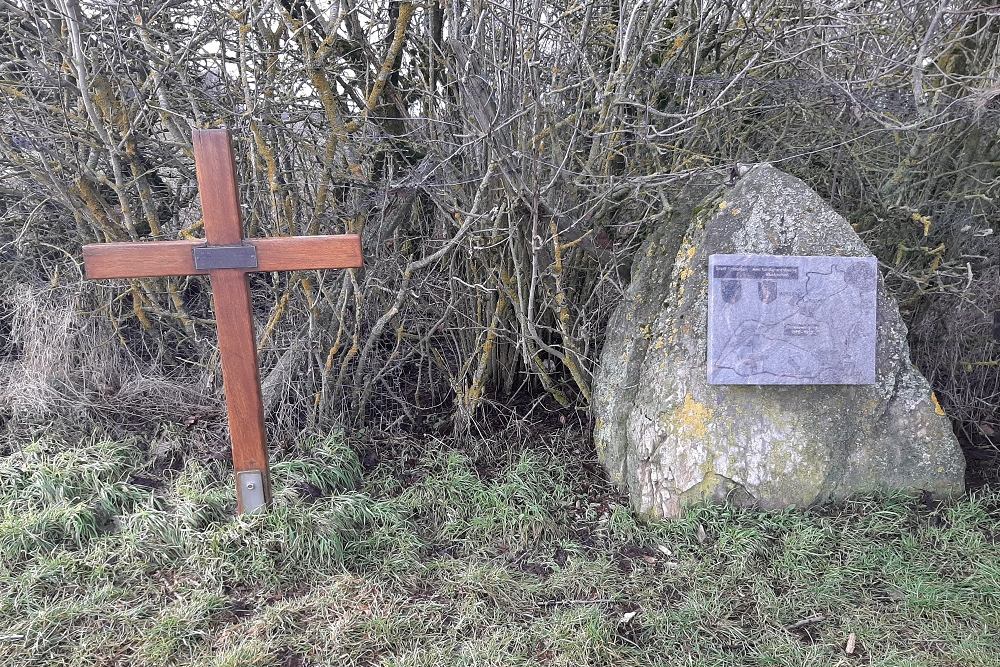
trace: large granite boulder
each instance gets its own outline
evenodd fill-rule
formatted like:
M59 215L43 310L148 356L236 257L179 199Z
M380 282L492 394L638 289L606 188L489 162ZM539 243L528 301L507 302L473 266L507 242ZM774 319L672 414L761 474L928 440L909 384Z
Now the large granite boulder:
M706 368L708 256L719 253L740 254L870 256L868 249L849 224L803 182L766 164L753 167L729 190L717 190L680 220L668 221L652 233L638 257L626 298L610 321L594 387L595 439L599 455L614 481L626 487L637 510L657 516L677 516L687 504L707 499L723 499L770 508L809 504L861 492L889 489L922 490L942 497L963 492L964 460L948 421L925 380L910 362L905 328L896 305L879 277L876 300L876 382L870 385L710 386Z

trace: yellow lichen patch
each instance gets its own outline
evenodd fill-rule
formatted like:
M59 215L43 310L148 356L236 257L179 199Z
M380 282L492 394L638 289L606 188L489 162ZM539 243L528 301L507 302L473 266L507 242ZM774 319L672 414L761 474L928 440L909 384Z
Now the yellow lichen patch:
M718 207L720 211L724 210L728 207L729 203L724 200L719 203Z
M940 404L939 400L937 399L936 395L932 390L930 397L932 403L934 407L935 413L940 416L945 416L946 413Z
M653 350L660 350L664 348L666 344L664 337L662 335L658 337L653 346Z
M923 228L923 236L925 237L929 236L933 223L933 219L928 216L922 215L918 212L913 212L911 216L914 222L921 224Z
M682 248L677 257L677 261L680 266L679 277L680 281L684 281L690 276L693 271L691 267L691 262L695 255L697 250L695 245L689 244L685 240L685 244Z
M705 438L707 434L708 424L714 415L712 410L696 400L688 392L685 396L683 405L679 406L674 410L671 421L677 427L679 434L685 437L697 439Z
M674 57L688 42L691 36L691 32L685 32L675 37L670 47L664 53L660 62L665 62Z

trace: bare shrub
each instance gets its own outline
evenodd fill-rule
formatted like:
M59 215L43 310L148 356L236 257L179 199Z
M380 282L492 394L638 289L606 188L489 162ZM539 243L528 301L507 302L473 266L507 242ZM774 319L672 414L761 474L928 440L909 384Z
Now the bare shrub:
M371 0L236 2L224 10L202 0L106 3L95 0L0 0L5 23L0 82L5 99L0 116L0 246L17 249L4 289L18 283L62 285L78 280L74 259L82 242L192 237L200 232L189 128L229 124L236 133L247 230L252 235L357 232L365 239L367 268L361 271L262 275L254 279L264 382L271 411L283 427L365 418L385 427L448 415L460 431L470 428L488 405L501 414L544 406L586 410L606 319L619 300L634 251L647 232L678 209L679 188L690 175L723 184L738 162L771 161L809 181L850 218L878 254L910 320L915 353L955 416L996 427L997 366L977 324L947 332L941 349L939 314L957 308L969 323L996 306L996 243L997 219L998 19L995 9L974 1L878 3L527 2L375 2ZM186 386L216 385L209 293L198 278L119 282L104 303L114 336L76 336L74 345L128 348L122 359ZM52 403L52 384L39 381L39 406Z

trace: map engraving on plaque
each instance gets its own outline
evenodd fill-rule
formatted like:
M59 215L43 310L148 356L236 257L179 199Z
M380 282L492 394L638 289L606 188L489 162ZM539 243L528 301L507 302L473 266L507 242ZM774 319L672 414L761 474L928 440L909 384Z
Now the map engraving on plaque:
M877 268L874 257L738 255L715 254L709 257L708 370L710 384L873 384L875 379L876 308Z

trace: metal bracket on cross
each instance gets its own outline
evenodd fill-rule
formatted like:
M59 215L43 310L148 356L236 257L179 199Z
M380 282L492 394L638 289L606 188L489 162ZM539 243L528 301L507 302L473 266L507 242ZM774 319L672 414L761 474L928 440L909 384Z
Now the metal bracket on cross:
M257 253L254 246L246 244L225 246L197 246L193 248L193 259L195 268L199 270L228 269L256 269L258 265Z

